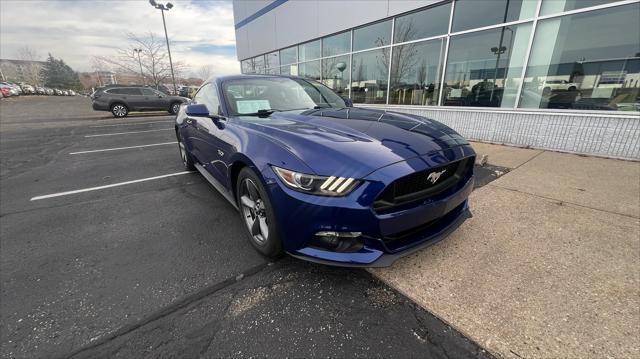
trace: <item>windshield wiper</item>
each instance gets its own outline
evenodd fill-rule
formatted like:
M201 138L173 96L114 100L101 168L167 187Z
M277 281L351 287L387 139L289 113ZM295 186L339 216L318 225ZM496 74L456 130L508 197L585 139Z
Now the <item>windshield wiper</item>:
M273 109L261 109L254 113L252 113L240 114L243 116L253 116L264 117L268 117L275 112L280 112L283 110Z

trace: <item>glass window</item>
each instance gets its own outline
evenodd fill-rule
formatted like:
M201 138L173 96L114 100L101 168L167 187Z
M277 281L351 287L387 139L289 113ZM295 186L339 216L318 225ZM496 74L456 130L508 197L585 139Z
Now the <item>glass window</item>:
M323 57L341 54L350 52L351 48L351 33L348 31L342 33L327 37L322 40L322 53Z
M442 5L399 17L396 20L394 32L394 43L398 43L445 34L448 32L448 28L450 13L451 3Z
M353 54L353 63L351 79L352 85L351 95L354 103L369 103L382 104L386 103L388 77L389 51L388 47L365 52Z
M320 40L310 42L298 45L298 51L299 61L301 62L320 58Z
M344 97L348 97L350 69L349 63L350 63L349 55L335 57L322 59L322 82L337 93Z
M205 104L207 107L210 113L218 113L219 100L217 92L215 86L211 84L207 84L198 91L194 97L194 102L198 104Z
M384 46L390 44L391 28L391 19L386 21L380 22L363 27L354 30L353 39L353 50L355 51Z
M485 0L481 1L475 0L458 0L455 5L452 31L459 31L519 20L531 18L535 15L537 0Z
M249 78L224 81L223 89L228 106L232 115L257 113L260 109L277 109L281 111L290 111L306 109L312 109L317 106L345 108L345 101L322 85L307 80L295 78L282 78L273 77L269 78ZM269 121L268 116L260 121ZM247 117L241 120L249 120Z
M265 55L265 67L269 69L275 68L280 66L279 59L279 53L280 52L276 51Z
M304 63L300 63L298 66L298 76L299 76L315 80L320 80L320 60L315 60L317 61L312 61Z
M298 74L298 66L295 64L290 65L282 66L280 69L280 74L282 75L293 76L297 76Z
M142 93L140 89L138 88L125 88L121 89L122 93L126 95L142 95Z
M441 65L444 43L441 39L396 46L392 49L392 63L390 79L390 104L425 105L437 105L441 72Z
M297 62L297 48L298 47L294 46L292 47L280 50L280 61L281 65L285 65Z
M638 19L640 4L636 3L596 11L543 20L538 23L525 78L519 107L528 108L562 108L595 110L640 111L639 89L640 85L640 23Z
M259 74L265 73L264 72L265 64L264 60L264 56L261 55L254 58L253 59L255 72Z
M249 73L253 72L253 65L251 59L248 59L241 61L241 67L242 73Z
M455 36L451 38L447 62L443 92L443 105L486 107L514 107L516 100L516 94L521 76L523 64L530 35L531 23L504 27Z
M142 94L145 96L155 96L160 95L157 93L153 90L149 88L142 88Z
M540 14L545 15L551 14L583 8L616 2L621 0L544 0L541 7Z
M278 67L276 68L274 68L266 69L265 72L267 74L275 75L279 75L280 73L280 68Z

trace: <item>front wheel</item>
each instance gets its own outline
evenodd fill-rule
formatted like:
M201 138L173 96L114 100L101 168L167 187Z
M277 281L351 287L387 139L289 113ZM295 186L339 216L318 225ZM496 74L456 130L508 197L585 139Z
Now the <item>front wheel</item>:
M177 137L179 148L180 153L184 168L188 171L192 171L196 169L195 168L194 162L190 154L187 150L183 140L182 137L178 131L177 133Z
M236 188L236 198L240 208L240 214L251 243L259 252L268 257L278 257L282 252L282 245L272 205L260 180L253 170L245 166L240 172L238 176Z
M172 103L170 107L168 112L171 114L177 114L179 111L181 103L177 102L173 103Z
M128 109L125 105L121 104L118 103L111 106L111 111L114 117L120 118L125 117L126 117L128 113Z

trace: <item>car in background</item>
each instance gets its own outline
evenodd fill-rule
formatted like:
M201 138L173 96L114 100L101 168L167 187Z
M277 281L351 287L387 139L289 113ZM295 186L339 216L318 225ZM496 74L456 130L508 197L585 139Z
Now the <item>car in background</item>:
M564 91L576 91L578 87L577 83L564 80L546 80L541 86L544 92L557 91L559 90Z
M179 152L185 169L198 171L237 209L249 242L263 255L274 258L284 251L303 260L341 266L388 266L399 258L444 239L470 217L468 198L473 188L475 152L467 140L450 128L434 120L419 116L377 109L357 108L327 87L315 81L296 77L253 75L235 75L207 81L187 105L180 108L175 124Z
M63 95L63 91L57 88L54 88L53 91L54 95L58 96L62 96Z
M17 93L12 87L5 83L0 83L0 92L2 93L3 97L8 97L17 96Z
M46 93L45 88L40 86L36 86L35 89L35 93L38 95L46 95Z
M5 85L10 87L12 91L11 91L13 96L17 96L22 95L23 92L20 86L14 83L7 81L2 81L4 82L0 82L0 84Z
M179 96L189 98L193 98L199 87L197 86L182 86L179 91Z
M71 90L69 90L69 95L72 96L76 96L77 94L75 91Z
M93 109L99 111L110 111L114 117L126 117L130 111L167 111L171 114L176 114L182 104L188 101L188 98L176 96L170 96L157 90L147 87L125 86L112 86L97 89L91 96Z
M37 94L36 93L35 88L29 84L23 83L22 84L21 82L20 87L25 95Z
M49 96L55 95L54 94L54 90L50 88L46 87L43 89L45 90L45 94Z

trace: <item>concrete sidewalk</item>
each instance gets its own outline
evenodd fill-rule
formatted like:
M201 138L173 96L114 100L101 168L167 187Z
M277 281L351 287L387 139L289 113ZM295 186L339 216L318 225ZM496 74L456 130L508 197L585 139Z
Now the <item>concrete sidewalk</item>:
M507 174L474 192L471 197L473 217L448 239L402 260L390 268L371 270L374 274L471 338L499 357L554 358L564 357L597 358L639 358L640 352L640 163L605 159L479 143L473 143L478 154L488 154L489 164L512 168Z

